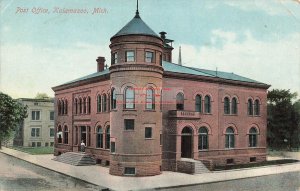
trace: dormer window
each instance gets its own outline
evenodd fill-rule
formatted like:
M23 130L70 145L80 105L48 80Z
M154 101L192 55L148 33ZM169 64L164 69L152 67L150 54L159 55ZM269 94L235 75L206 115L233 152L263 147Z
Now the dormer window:
M133 51L126 51L126 58L125 56L126 60L124 61L129 62L134 62L135 60L135 52Z
M146 51L145 54L145 62L149 63L153 63L154 61L154 53L152 52Z
M117 64L118 62L118 53L116 52L114 53L112 53L112 57L111 61L112 63L110 64Z

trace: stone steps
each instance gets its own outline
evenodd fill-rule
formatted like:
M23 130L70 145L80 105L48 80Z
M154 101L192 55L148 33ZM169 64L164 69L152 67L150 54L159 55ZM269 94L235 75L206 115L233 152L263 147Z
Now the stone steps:
M95 165L96 163L95 159L93 158L89 155L82 153L71 152L67 152L60 155L53 159L53 160L64 163L70 164L76 166L84 166Z
M194 172L191 174L198 174L209 173L210 171L201 161L188 158L181 158L181 160L180 161L185 163L188 164L189 168L194 168L189 170L191 171L189 172ZM183 172L185 171L183 168Z

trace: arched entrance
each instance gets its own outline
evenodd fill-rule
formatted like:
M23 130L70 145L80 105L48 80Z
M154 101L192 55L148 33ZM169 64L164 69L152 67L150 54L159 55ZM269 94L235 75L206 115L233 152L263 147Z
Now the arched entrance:
M192 128L188 127L184 127L181 133L181 157L184 158L192 158L192 137L193 131L192 133Z

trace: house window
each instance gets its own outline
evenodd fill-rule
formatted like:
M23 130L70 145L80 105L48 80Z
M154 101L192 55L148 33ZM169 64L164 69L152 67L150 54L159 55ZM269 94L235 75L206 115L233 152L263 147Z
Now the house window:
M136 169L133 167L125 167L124 171L124 175L135 175L136 173Z
M69 101L65 100L64 109L64 114L67 114L68 112L68 102Z
M134 130L134 119L124 119L124 122L125 130Z
M64 144L68 144L68 127L66 126L64 126Z
M88 135L87 146L91 146L91 127L89 126L87 126L88 131Z
M233 128L229 127L226 129L225 138L225 148L234 148L234 132Z
M233 164L234 163L234 159L227 159L226 162L228 164Z
M64 103L63 99L62 101L61 99L61 112L60 110L61 115L64 115L64 110L65 112L64 107L65 109Z
M256 162L256 157L250 157L250 162Z
M96 147L99 148L103 148L103 130L101 126L98 126L97 129L97 140L96 138L97 142Z
M231 102L232 106L232 110L231 108L232 111L232 114L237 114L237 100L234 96L234 98L232 98L232 104Z
M87 102L87 113L90 114L91 112L91 99L88 95Z
M135 93L133 88L131 87L127 87L125 90L125 109L134 109L135 105Z
M116 148L115 143L116 142L111 142L111 153L115 153Z
M47 141L45 144L45 147L48 147L49 145L49 143Z
M125 62L134 62L135 60L135 52L133 51L126 51L126 55L125 60L126 58Z
M160 145L162 145L162 133L160 133Z
M82 114L82 98L80 98L79 101L79 113Z
M111 109L116 109L116 101L117 103L116 96L116 91L117 90L113 89L111 91Z
M41 147L41 142L37 142L37 147Z
M208 149L208 132L206 127L200 127L198 137L198 150L201 150Z
M154 94L154 90L149 88L149 89L146 90L146 109L153 110L155 109L155 105Z
M254 115L258 116L259 114L260 116L260 105L259 100L255 100L254 105Z
M117 52L113 53L112 54L111 64L117 64L118 62L118 56Z
M40 137L40 128L31 128L31 137Z
M184 110L184 97L183 93L178 93L176 96L176 109L179 110Z
M152 138L152 128L150 127L146 127L145 130L145 138Z
M145 54L145 62L152 63L154 62L154 53L152 52L146 51Z
M211 100L210 96L206 95L205 98L204 102L205 100L205 113L211 113Z
M54 128L50 128L50 137L54 137L55 132L54 134Z
M249 131L249 147L257 147L257 131L255 127L252 127Z
M224 100L224 114L230 114L230 101L228 97L225 97Z
M102 105L103 109L103 112L106 112L107 110L107 98L106 94L103 94L102 98L103 96L103 107Z
M196 95L195 100L195 111L198 112L202 112L202 99L201 95Z
M249 99L248 102L248 115L253 115L253 103L251 99Z
M36 146L36 143L34 142L33 141L31 146L34 147Z
M32 120L40 120L40 111L32 111Z
M75 114L79 113L78 112L78 100L79 99L75 98L75 104L74 102L75 110Z
M98 95L97 98L97 112L101 112L101 95Z
M61 115L61 103L59 99L57 102L57 105L58 115Z
M54 146L54 142L50 142L50 146L53 147Z
M107 126L106 131L106 146L105 144L106 149L110 149L110 126Z
M54 120L54 111L50 111L50 120Z
M78 131L78 127L76 125L75 127L75 145L78 145L78 135L79 135Z
M87 112L87 99L85 98L83 98L83 113L86 114Z

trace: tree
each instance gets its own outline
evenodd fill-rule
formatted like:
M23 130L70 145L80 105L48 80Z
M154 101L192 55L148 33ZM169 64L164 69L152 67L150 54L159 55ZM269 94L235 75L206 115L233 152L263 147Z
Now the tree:
M35 99L47 99L50 97L45 93L37 93L35 97Z
M297 93L291 93L290 90L284 90L274 89L268 93L268 124L267 128L268 132L268 143L270 147L277 148L281 148L286 147L290 149L293 147L299 147L299 137L294 135L298 135L299 131L300 115L300 104L299 100L295 101L297 97Z
M0 93L0 150L1 148L2 141L9 137L12 131L16 129L16 128L23 120L23 119L27 117L27 107L22 105L22 104L13 99L8 95L1 92Z

